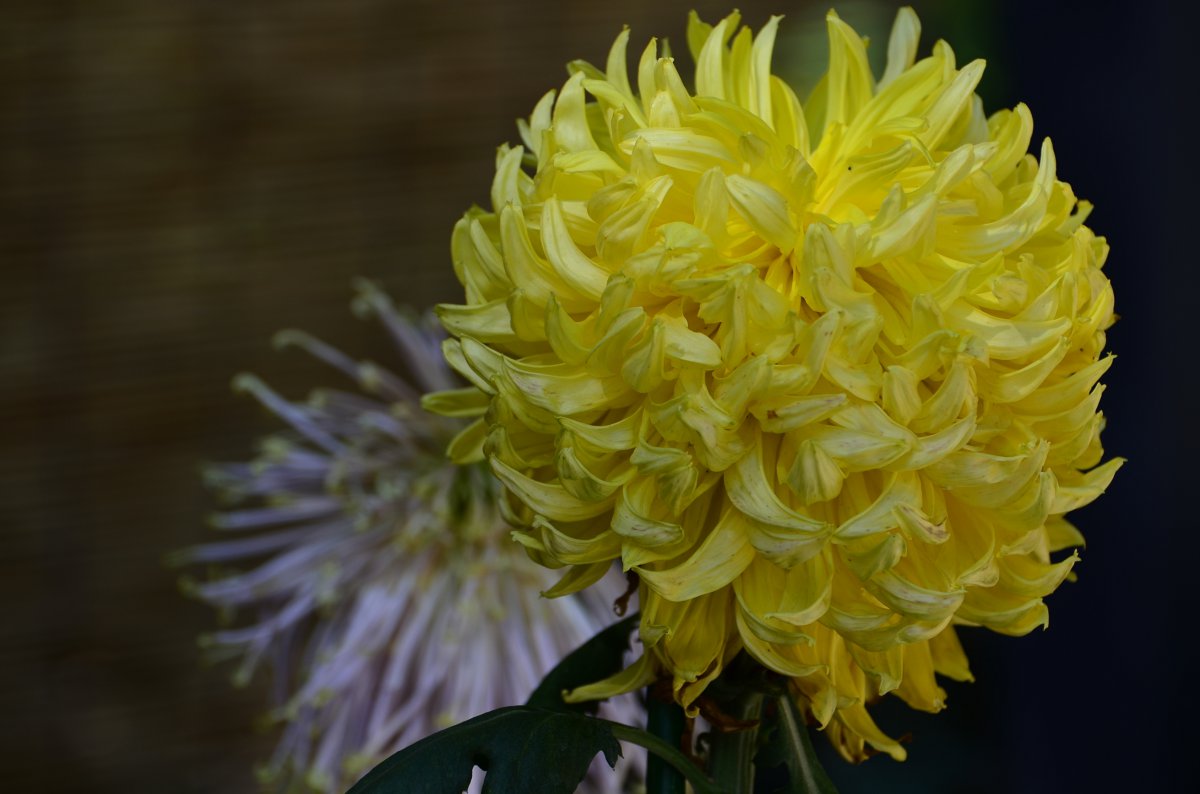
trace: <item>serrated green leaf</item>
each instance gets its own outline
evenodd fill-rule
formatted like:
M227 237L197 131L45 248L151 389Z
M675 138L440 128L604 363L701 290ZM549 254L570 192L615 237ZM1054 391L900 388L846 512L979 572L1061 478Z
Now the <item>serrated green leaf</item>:
M837 794L837 789L824 770L816 756L804 719L790 695L785 692L775 696L776 713L767 743L760 749L755 759L756 766L766 769L786 764L790 783L782 791L788 794Z
M432 735L388 757L351 788L348 794L459 794L468 787L475 765L487 771L482 794L507 794L520 791L529 794L573 794L596 754L602 752L611 767L622 753L609 723L576 713L516 706L494 710Z
M568 711L595 714L600 701L590 701L568 704L563 701L562 694L564 690L569 690L604 679L624 668L624 654L630 647L630 635L637 625L639 614L635 613L601 631L567 656L546 675L527 701L526 706L559 711Z

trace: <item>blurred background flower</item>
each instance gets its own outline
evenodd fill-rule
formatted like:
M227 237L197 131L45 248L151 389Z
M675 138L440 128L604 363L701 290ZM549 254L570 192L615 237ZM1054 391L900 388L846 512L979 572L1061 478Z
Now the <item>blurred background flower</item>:
M264 784L339 793L386 756L437 730L501 706L523 703L548 671L567 654L614 621L612 605L627 586L615 569L592 591L557 600L541 598L557 577L532 563L510 537L499 511L498 484L482 465L456 466L445 457L446 444L461 430L463 422L429 414L420 407L420 394L461 386L441 355L441 332L430 315L421 320L403 316L376 286L360 281L356 312L380 319L397 348L404 378L374 363L356 361L302 331L285 331L275 336L277 345L301 347L357 384L360 390L320 389L305 402L288 401L250 374L234 380L290 427L265 439L253 462L211 466L206 478L232 508L213 516L213 527L234 538L205 543L172 556L176 565L219 564L208 581L185 580L185 591L223 611L232 626L202 639L213 659L239 658L234 681L244 687L260 665L272 668L272 721L282 724L282 736L271 759L259 769ZM637 765L622 761L618 772L596 768L586 790L618 792ZM605 716L630 724L644 719L634 698L605 703Z
M268 340L279 327L299 325L338 348L383 361L393 354L385 337L344 312L345 287L357 275L376 280L403 304L421 308L461 296L448 265L447 236L466 203L485 202L497 143L515 140L513 124L571 57L600 61L624 23L638 40L665 32L682 54L686 11L720 19L735 3L700 0L694 3L382 0L265 0L253 3L47 0L4 4L0 40L0 239L5 285L0 294L0 605L0 749L7 788L39 792L254 791L248 769L271 754L278 734L252 728L270 694L268 675L232 690L226 672L197 664L195 637L213 626L212 609L180 598L162 554L210 538L201 521L213 503L194 471L198 460L240 460L249 439L274 430L278 421L227 388L233 370L268 372L279 394L301 394L328 377L321 363L274 353ZM1106 267L1124 315L1109 337L1121 360L1108 377L1106 448L1132 460L1103 501L1077 517L1090 530L1076 582L1059 588L1051 628L1018 642L961 632L979 686L947 686L948 709L933 719L882 703L876 719L892 735L912 734L909 762L828 763L848 789L899 792L1051 792L1112 789L1167 790L1188 759L1186 664L1177 639L1200 611L1190 571L1200 552L1189 483L1196 438L1194 367L1184 366L1198 281L1191 258L1194 161L1183 148L1194 25L1186 8L1160 0L1131 4L934 0L914 3L928 43L946 37L961 61L990 60L980 91L988 109L1028 102L1040 133L1051 136L1075 190L1098 207L1090 222L1106 233L1115 252ZM756 29L775 13L786 14L776 60L804 93L806 63L824 63L824 3L743 0L736 4ZM842 17L873 40L867 52L879 71L896 3L836 3Z

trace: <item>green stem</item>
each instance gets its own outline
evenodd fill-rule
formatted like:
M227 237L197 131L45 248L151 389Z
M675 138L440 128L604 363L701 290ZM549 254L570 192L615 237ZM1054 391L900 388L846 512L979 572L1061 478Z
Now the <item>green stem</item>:
M715 730L710 733L710 750L709 771L714 781L725 790L739 794L752 792L754 784L754 758L757 750L758 722L761 716L763 697L761 693L749 693L739 701L723 704L728 715L740 721L754 721L754 726L745 729L723 733Z
M807 727L790 694L784 692L776 696L779 727L793 762L789 766L792 790L806 794L837 794L837 790L817 759Z
M685 720L683 711L676 703L660 701L652 692L647 691L647 733L686 759L680 750L681 741ZM659 752L648 755L646 781L648 794L685 794L683 771L676 765L663 763L671 758Z
M684 792L684 781L690 782L695 794L728 794L725 789L715 786L691 760L676 746L648 732L619 723L605 720L610 726L615 737L619 740L637 744L648 750L647 787L648 794L658 794L662 792ZM650 770L656 767L671 774L678 782L678 789L662 788L661 782L658 789L650 781Z

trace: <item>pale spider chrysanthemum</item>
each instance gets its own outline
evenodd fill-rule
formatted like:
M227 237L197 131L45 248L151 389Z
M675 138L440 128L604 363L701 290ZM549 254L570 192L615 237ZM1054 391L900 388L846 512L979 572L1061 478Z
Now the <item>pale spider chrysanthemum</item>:
M364 281L355 302L356 312L382 320L399 350L407 379L372 363L359 363L305 333L286 330L276 340L282 346L298 346L352 378L359 390L316 390L305 403L288 401L252 375L234 381L287 423L289 429L266 438L253 462L211 466L207 480L231 506L214 517L214 526L234 539L203 544L177 554L176 563L214 565L213 579L186 582L186 590L230 615L232 626L203 638L214 657L241 659L234 680L245 683L264 664L274 671L272 719L283 725L277 750L260 772L264 780L287 788L341 791L386 755L450 724L492 709L523 702L541 679L562 657L612 621L612 604L624 582L614 571L612 586L565 599L541 598L555 580L512 541L497 506L498 485L483 465L456 466L445 457L446 444L462 427L459 419L430 415L419 406L421 392L450 389L457 385L441 354L442 335L430 317L417 320L401 315L382 292ZM619 792L637 775L624 761L615 774L595 767L586 784L592 791ZM640 706L628 699L607 705L607 717L636 723Z

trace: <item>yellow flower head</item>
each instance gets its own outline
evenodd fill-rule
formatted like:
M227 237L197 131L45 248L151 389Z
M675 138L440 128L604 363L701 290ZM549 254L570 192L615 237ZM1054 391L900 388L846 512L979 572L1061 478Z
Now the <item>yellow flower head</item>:
M1113 292L1101 270L1108 248L1084 223L1090 207L1057 178L1050 141L1028 155L1033 120L1024 104L986 117L975 91L985 64L959 66L944 41L917 62L919 22L903 8L889 37L886 70L875 79L861 38L831 11L829 70L805 103L769 69L778 16L753 36L735 13L711 27L692 15L686 37L696 63L695 91L688 91L671 58L652 39L631 76L626 69L627 30L617 37L604 70L576 61L561 91L548 93L519 127L525 146L499 149L490 210L471 209L453 230L452 254L466 304L441 307L448 360L474 387L429 398L431 409L478 418L450 447L460 461L486 456L508 491L507 513L534 560L567 570L552 596L597 582L615 558L640 575L644 656L619 676L573 693L581 699L628 690L665 675L687 708L740 649L791 680L800 700L848 758L862 758L870 747L903 759L904 750L875 726L866 701L892 691L913 707L936 712L945 700L934 674L971 678L953 625L978 625L1016 636L1048 623L1043 599L1068 575L1077 555L1053 562L1050 553L1083 543L1064 516L1104 491L1122 461L1099 465L1104 333L1113 320Z

